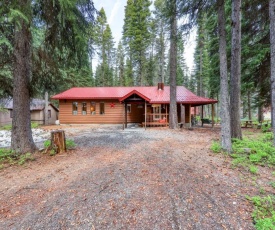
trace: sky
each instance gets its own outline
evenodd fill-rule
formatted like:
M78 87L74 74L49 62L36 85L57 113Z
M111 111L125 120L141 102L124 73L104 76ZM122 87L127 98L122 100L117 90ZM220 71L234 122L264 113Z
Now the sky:
M112 31L113 36L115 41L117 45L122 36L122 30L124 22L124 10L127 3L127 0L93 0L94 4L97 10L99 10L103 7L105 11L108 22ZM195 32L193 32L188 40L186 40L184 58L185 56L186 63L190 70L194 69L193 68L193 57L195 46Z

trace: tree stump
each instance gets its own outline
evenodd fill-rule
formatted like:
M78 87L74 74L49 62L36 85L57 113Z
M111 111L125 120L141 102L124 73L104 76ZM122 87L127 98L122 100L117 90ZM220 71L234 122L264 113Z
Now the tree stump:
M51 134L51 148L56 151L55 152L57 155L57 153L61 153L66 152L66 143L65 134L64 130L55 130L57 131L52 131Z

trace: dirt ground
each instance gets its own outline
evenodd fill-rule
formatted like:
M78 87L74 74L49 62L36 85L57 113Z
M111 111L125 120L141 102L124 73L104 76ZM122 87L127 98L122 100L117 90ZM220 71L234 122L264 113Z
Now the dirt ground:
M0 229L113 229L199 229L234 229L243 230L254 229L251 217L251 207L244 195L248 193L248 188L240 178L239 172L231 168L227 158L221 155L214 155L209 149L211 142L219 137L219 130L209 128L189 130L185 129L177 130L170 130L166 128L150 128L146 130L139 128L130 128L123 131L120 126L62 126L68 138L74 139L77 144L77 148L66 153L53 156L42 154L36 154L36 160L28 163L23 166L14 166L6 168L0 171ZM47 127L48 131L57 127Z

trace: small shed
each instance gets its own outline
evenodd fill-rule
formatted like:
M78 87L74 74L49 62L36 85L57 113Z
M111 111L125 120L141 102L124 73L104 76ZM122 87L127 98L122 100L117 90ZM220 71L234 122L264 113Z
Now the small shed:
M40 124L44 124L45 118L44 120L45 114L45 100L41 99L33 98L30 102L31 120L32 122L36 122ZM13 102L12 98L5 98L7 99L2 99L0 102L0 106L5 109L4 110L0 112L0 124L1 126L5 125L10 124L12 123L13 109ZM48 103L47 114L48 124L55 124L55 121L59 119L58 118L59 109L51 103Z

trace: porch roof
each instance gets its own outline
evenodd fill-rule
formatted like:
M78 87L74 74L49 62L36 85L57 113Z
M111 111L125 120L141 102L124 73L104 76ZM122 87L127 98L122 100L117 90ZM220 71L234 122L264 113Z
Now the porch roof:
M54 99L60 100L65 99L70 99L74 100L79 99L77 100L84 99L116 99L122 102L134 93L138 95L147 101L147 102L151 103L170 104L170 87L165 85L163 90L159 90L156 86L147 86L141 87L135 86L137 87L90 87L72 88L68 90L56 95L51 98ZM197 96L189 90L183 86L177 86L177 95L176 97L177 103L186 104L198 105L211 104L217 103L217 100Z

